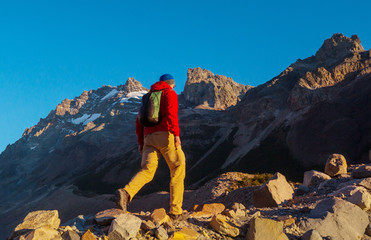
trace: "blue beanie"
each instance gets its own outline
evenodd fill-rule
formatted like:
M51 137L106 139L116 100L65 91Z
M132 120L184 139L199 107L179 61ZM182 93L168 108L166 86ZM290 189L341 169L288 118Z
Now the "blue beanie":
M174 79L172 75L168 74L163 74L160 78L159 80L162 81L173 80Z
M170 85L175 84L175 81L172 75L168 74L163 74L160 78L159 80L162 81L164 81Z

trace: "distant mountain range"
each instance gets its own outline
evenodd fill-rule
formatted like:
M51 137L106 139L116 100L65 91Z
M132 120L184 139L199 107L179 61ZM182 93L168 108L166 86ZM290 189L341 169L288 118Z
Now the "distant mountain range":
M189 69L184 91L179 95L180 109L179 113L182 143L187 159L187 188L195 188L223 172L236 170L250 173L279 171L293 180L299 181L305 169L322 168L329 153L342 153L350 163L368 162L371 145L371 50L364 50L356 34L350 38L335 33L331 38L326 40L314 56L296 61L275 78L257 87L246 86L235 82L230 78L212 73L201 68ZM85 91L73 100L66 99L36 125L24 131L23 137L5 149L0 156L0 233L6 236L27 213L36 209L58 209L63 222L80 214L93 213L112 206L111 195L116 188L124 186L141 166L135 132L135 120L141 98L148 90L132 77L124 84L116 87L104 86L96 90ZM160 190L168 190L169 174L165 163L161 160L154 181L144 188L141 194Z

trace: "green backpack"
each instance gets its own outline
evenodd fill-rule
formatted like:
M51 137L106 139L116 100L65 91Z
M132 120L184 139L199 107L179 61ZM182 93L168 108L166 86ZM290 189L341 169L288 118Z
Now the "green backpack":
M150 92L144 95L142 98L141 104L138 115L138 119L141 124L146 127L154 126L159 124L161 120L160 111L160 103L161 99L162 91L153 91L155 92Z

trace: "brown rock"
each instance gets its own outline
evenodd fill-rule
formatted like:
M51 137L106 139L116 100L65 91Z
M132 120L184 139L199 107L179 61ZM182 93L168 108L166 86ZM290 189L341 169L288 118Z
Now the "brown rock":
M205 218L210 218L214 215L213 214L200 211L198 212L192 212L189 217L190 218L200 219Z
M69 230L65 231L62 235L62 239L65 240L80 240L80 236L75 232L71 230Z
M295 224L296 220L290 216L280 216L276 219L283 222L285 227L287 226L291 226L291 225Z
M175 232L171 238L169 239L174 240L181 240L185 239L189 240L196 239L199 237L199 233L198 232L191 229L187 227L185 227L180 230L180 231Z
M239 234L239 229L228 224L224 216L220 214L214 216L211 221L210 224L214 229L216 231L221 234L226 235L232 237L237 237Z
M89 230L87 231L82 235L81 240L97 240L97 239L93 233Z
M20 224L15 228L15 232L24 229L34 229L42 227L49 227L57 230L60 224L60 221L57 210L48 211L44 211L40 210L42 211L36 211L28 213L21 224Z
M21 238L18 239L33 240L62 240L60 233L55 229L48 227L44 227L46 226L35 229L32 230L26 234L19 237Z
M142 229L146 231L149 231L155 228L156 228L156 226L152 221L148 220L149 221L142 221L141 228Z
M109 209L99 212L95 215L95 220L99 225L106 226L111 224L112 220L114 220L119 215L124 213L121 209L113 208L114 209Z
M169 238L166 230L161 226L160 227L156 229L155 234L156 237L160 240L167 240Z
M236 210L228 210L224 211L224 214L229 217L237 219L243 217L245 217L245 211L238 209Z
M187 81L183 91L180 98L182 103L191 107L222 110L235 105L239 102L242 96L252 87L234 82L231 78L220 75L215 75L211 72L205 69L197 68L192 69L188 69L187 74Z
M288 238L284 232L283 234L283 222L279 222L274 220L262 218L254 218L250 221L246 239L249 240L266 240L270 239L281 240L288 240Z
M352 203L358 206L363 210L366 211L370 209L371 207L371 195L365 188L359 187L355 193L350 196L347 200Z
M213 203L209 204L204 204L202 207L201 211L205 213L210 213L214 215L218 214L224 211L225 210L225 206L221 203Z
M332 178L328 175L324 173L313 170L309 171L306 171L304 174L304 176L303 185L308 187L315 186L327 180L331 179Z
M351 176L354 178L367 178L371 177L371 165L363 165L353 170Z
M163 208L159 208L161 209L155 209L151 215L150 217L153 222L156 226L159 226L165 222L169 221L170 219L168 215L166 214L166 210Z
M235 202L231 207L231 209L236 210L238 209L243 210L244 210L245 212L246 208L242 203L239 203Z
M340 154L331 154L328 158L325 167L325 173L332 177L333 177L340 174L346 174L347 172L347 164L346 160L344 156Z
M287 200L292 199L294 192L291 186L286 180L285 176L279 173L277 173L258 189L254 192L253 197L253 202L255 207L276 207L280 204Z

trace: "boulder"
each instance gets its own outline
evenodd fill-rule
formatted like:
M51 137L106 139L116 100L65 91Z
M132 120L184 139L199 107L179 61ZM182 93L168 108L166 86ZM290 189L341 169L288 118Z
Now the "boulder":
M23 235L35 229L44 227L53 229L58 229L60 222L59 215L57 210L42 210L38 211L34 211L27 214L22 223L21 223L16 227L14 231L10 237L11 239L21 235ZM49 230L44 230L47 231Z
M221 203L212 203L210 204L204 204L201 209L201 211L205 213L209 213L215 215L221 213L225 210L225 206Z
M235 202L231 207L232 210L239 210L237 209L241 210L246 211L246 207L241 203L239 203Z
M224 211L224 214L229 217L231 218L238 219L246 216L246 215L245 211L238 209L236 210L228 210Z
M138 232L140 228L142 221L141 219L131 214L127 213L126 214L122 214L112 221L110 228L108 232L108 238L111 240L118 240L134 238Z
M346 186L341 188L330 194L328 195L342 198L351 196L353 194L357 191L358 187L353 185L348 185Z
M95 220L99 225L106 226L110 225L113 220L119 215L124 213L124 211L120 209L114 208L113 209L109 209L99 212L95 215Z
M15 231L17 231L25 229L34 229L42 227L49 227L53 229L58 229L60 222L59 215L57 210L52 210L48 211L40 210L41 211L36 211L28 213L21 224L18 225L15 229Z
M371 207L371 195L365 188L359 187L356 192L352 194L349 198L347 198L348 201L358 206L363 210L366 211L370 209Z
M80 240L80 236L75 232L71 230L69 230L65 231L62 235L62 239L65 240Z
M354 178L367 178L371 177L371 165L363 165L353 170L351 176Z
M334 177L337 175L342 174L346 174L347 172L347 164L346 160L344 156L340 154L331 154L328 158L326 162L325 169L325 173L332 177Z
M319 202L313 210L309 214L307 219L302 220L299 224L300 229L306 231L314 229L318 231L321 236L339 240L357 240L362 237L369 222L367 214L355 205L339 198L328 198Z
M155 236L160 240L167 240L169 238L167 232L164 228L165 227L160 226L160 227L156 229Z
M157 227L166 222L170 220L169 216L166 214L166 210L163 208L159 208L161 209L155 209L151 215L150 217L152 221Z
M315 186L316 186L322 182L323 182L332 178L328 175L318 171L313 170L309 171L306 171L304 174L303 185L308 187Z
M149 221L142 221L141 228L142 229L146 231L149 231L156 228L156 226L152 221L148 220Z
M303 240L323 240L323 239L319 233L318 231L314 230L310 230L306 232L301 238Z
M82 235L81 240L97 240L97 239L93 233L89 230L88 230Z
M32 240L62 240L62 238L60 234L56 229L48 227L49 226L44 226L36 229L34 229L30 231L24 235L21 235L19 239Z
M191 229L187 227L183 227L180 231L175 232L170 239L171 240L181 240L185 239L190 240L197 239L199 237L199 233L198 232Z
M223 235L229 236L232 237L237 237L239 234L239 229L228 224L224 216L220 214L218 214L213 217L210 223L214 230Z
M249 226L246 237L247 240L265 240L269 239L282 240L288 240L288 238L284 232L283 231L283 226L284 226L283 222L276 221L271 219L261 218L256 218L250 219Z
M253 197L253 202L255 207L276 207L280 204L287 200L292 199L294 192L291 186L286 180L285 176L279 173L277 173L265 183L258 189L254 192Z
M364 179L363 179L356 185L361 186L371 191L371 178L366 178Z

